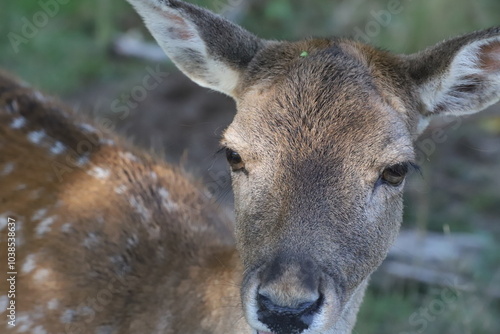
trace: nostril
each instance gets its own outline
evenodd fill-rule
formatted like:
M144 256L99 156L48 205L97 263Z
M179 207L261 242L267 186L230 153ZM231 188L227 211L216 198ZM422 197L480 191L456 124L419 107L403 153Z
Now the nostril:
M309 328L313 321L315 314L319 312L323 302L323 295L320 295L318 299L314 301L309 301L300 303L293 307L278 305L272 301L272 299L259 293L257 296L258 311L257 313L259 321L265 324L275 333L299 333Z
M317 309L319 306L318 302L321 297L315 301L303 302L294 307L290 307L282 306L274 304L270 298L263 295L259 293L257 299L258 305L260 309L264 309L274 313L278 313L299 314L308 311L311 309ZM310 310L313 311L315 310Z

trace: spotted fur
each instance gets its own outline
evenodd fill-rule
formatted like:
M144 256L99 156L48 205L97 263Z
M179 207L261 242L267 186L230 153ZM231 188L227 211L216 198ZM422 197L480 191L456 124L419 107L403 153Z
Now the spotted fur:
M9 327L6 308L8 301L5 280L0 284L0 333L56 334L181 333L228 333L243 324L236 287L239 281L238 258L233 246L232 228L226 219L203 193L200 186L181 170L137 149L56 101L20 83L5 73L0 73L0 216L1 260L6 259L7 218L15 218L17 227L17 246L16 327ZM199 301L189 307L178 307L180 301L186 298ZM226 310L232 310L231 321L219 321ZM225 299L213 299L212 294L223 294ZM196 287L189 283L197 280L205 281ZM178 322L182 318L191 318L190 322Z

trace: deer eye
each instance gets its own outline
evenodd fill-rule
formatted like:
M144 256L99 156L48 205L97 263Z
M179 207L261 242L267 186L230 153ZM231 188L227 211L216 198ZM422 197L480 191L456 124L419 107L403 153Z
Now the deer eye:
M245 165L242 160L241 156L236 152L235 151L228 148L226 148L226 156L227 160L231 167L233 171L238 171L244 169Z
M395 187L401 185L405 178L409 170L409 166L405 163L401 163L401 164L392 165L392 166L386 168L382 173L380 177L381 181L385 183Z

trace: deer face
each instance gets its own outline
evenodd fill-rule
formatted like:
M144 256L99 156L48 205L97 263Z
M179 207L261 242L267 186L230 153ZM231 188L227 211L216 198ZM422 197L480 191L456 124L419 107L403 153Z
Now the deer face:
M268 328L275 333L298 333L306 329L323 333L343 316L342 311L360 286L383 259L396 235L402 216L402 191L405 175L414 158L408 116L385 101L378 92L369 68L340 44L332 42L330 46L317 50L303 43L280 45L257 56L273 60L275 52L295 54L286 65L286 76L265 68L266 74L257 72L254 76L268 76L264 83L245 88L238 103L238 113L224 135L223 141L232 171L236 211L236 230L241 257L246 268L242 293L247 318L255 328L264 331ZM301 47L309 49L307 57L300 57Z
M321 333L347 333L351 331L367 280L384 258L397 233L402 216L402 191L405 176L414 161L413 143L429 115L476 112L499 100L500 93L500 46L499 29L492 29L451 40L416 55L395 56L349 40L312 40L294 43L264 41L217 16L181 1L129 0L143 17L150 31L173 61L198 84L229 94L237 101L238 112L222 139L232 173L235 197L237 246L245 269L241 290L243 308L250 327L260 334Z

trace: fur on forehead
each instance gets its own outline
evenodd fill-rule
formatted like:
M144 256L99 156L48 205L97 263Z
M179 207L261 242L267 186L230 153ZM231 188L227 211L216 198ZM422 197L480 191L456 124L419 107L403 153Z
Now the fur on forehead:
M294 42L268 42L266 46L260 50L249 64L241 81L236 99L241 100L247 91L257 88L266 90L285 80L291 81L297 78L304 80L309 86L321 82L325 85L329 82L334 85L365 82L367 88L376 90L378 94L397 111L405 112L409 109L418 109L417 105L408 97L413 97L411 84L405 74L405 65L398 56L349 39L337 38L329 39L310 39ZM301 77L293 76L293 72L300 73Z
M260 52L250 66L245 81L246 85L240 96L238 107L240 113L255 112L266 117L266 123L274 127L287 125L310 131L322 131L336 127L341 123L351 129L360 128L368 121L374 126L381 121L389 121L389 115L394 122L394 117L407 124L407 114L401 111L403 102L397 100L397 95L387 98L387 92L381 93L379 85L373 77L373 70L361 51L349 44L340 40L311 40L292 43L277 43ZM300 52L308 52L304 57ZM321 137L322 133L315 133Z

